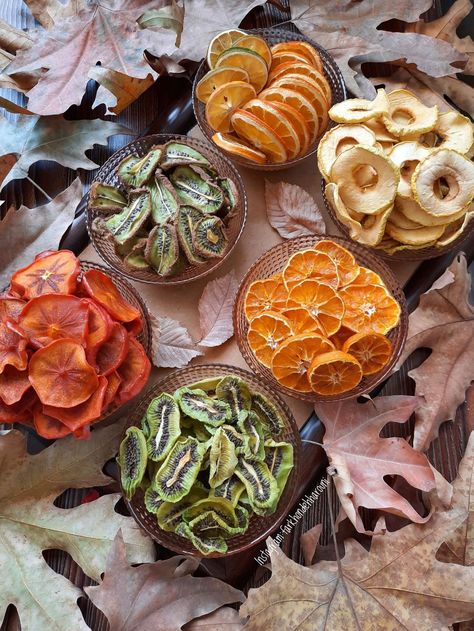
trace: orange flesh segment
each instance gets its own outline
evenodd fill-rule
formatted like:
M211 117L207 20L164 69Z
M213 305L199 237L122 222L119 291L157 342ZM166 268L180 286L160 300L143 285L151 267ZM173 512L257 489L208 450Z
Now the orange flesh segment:
M320 327L327 337L335 334L340 328L344 312L344 303L335 290L330 286L313 279L309 279L301 282L294 286L289 293L288 299L287 303L288 307L304 307L317 322Z
M387 333L398 324L400 316L400 307L397 302L388 292L385 288L377 285L372 286L354 285L350 285L340 290L340 295L344 302L345 306L345 312L342 324L358 333L372 331L384 334Z
M343 351L352 355L358 360L362 368L364 376L370 375L379 372L388 362L392 355L392 344L390 340L382 334L376 333L359 333L352 336L346 340L342 348Z
M295 285L304 280L313 279L327 284L336 289L339 285L339 278L336 265L329 255L322 252L318 252L313 249L308 249L295 253L289 258L288 262L283 271L283 281L288 290L291 290Z
M301 392L311 392L312 389L309 381L307 372L310 365L314 358L318 355L333 350L333 346L330 341L320 335L311 333L296 336L289 338L278 347L273 357L272 364L272 371L277 380L283 385L296 391Z
M265 366L270 367L273 355L279 344L292 335L292 331L289 323L285 317L278 313L269 311L256 317L251 321L247 336L249 345L257 359Z
M309 380L312 388L317 394L329 396L341 394L355 388L360 382L362 378L362 370L358 361L352 356L342 351L336 350L317 356L312 363L308 372Z

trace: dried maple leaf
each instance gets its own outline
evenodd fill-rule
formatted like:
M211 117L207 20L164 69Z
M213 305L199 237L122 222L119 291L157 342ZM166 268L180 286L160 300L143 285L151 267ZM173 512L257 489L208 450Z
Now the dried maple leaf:
M198 307L200 319L201 339L198 345L206 347L213 347L220 346L234 334L232 314L235 297L238 289L238 283L233 270L226 275L209 282L204 289L200 299Z
M165 316L155 316L150 313L150 318L154 332L153 339L153 362L155 366L162 368L166 367L179 368L186 366L193 358L203 354L196 347L187 329L177 321Z
M165 560L144 564L138 567L132 567L127 559L126 548L119 532L108 557L104 579L98 587L86 587L85 591L96 606L103 611L109 621L110 628L116 631L149 631L153 630L180 631L185 623L214 611L223 605L240 602L245 598L242 592L217 579L209 577L192 577L192 573L199 565L199 560L177 555Z
M265 179L265 200L268 219L273 228L284 238L290 238L318 234L325 234L326 226L320 211L311 195L301 187L284 182L273 183Z
M57 508L53 503L67 488L84 488L109 484L111 480L101 472L105 462L116 454L126 419L93 431L89 441L77 441L71 437L60 440L36 455L29 455L26 450L26 437L18 431L10 431L0 436L0 621L9 604L14 604L18 611L23 631L62 631L66 628L75 631L89 631L76 602L83 593L66 578L52 570L43 558L43 550L58 549L68 552L88 576L98 581L106 565L107 554L118 529L122 529L131 561L136 562L152 561L155 557L152 541L144 536L132 518L122 516L113 510L119 497L118 493L105 495L95 501L69 509Z
M229 607L223 607L210 614L197 618L184 626L182 631L238 631L243 628L245 624L240 617L238 611Z
M373 631L420 631L447 630L454 622L472 619L474 615L474 568L440 561L436 556L438 549L464 521L467 513L464 496L469 490L469 481L474 463L474 445L472 440L460 467L461 474L456 484L459 491L449 510L435 512L428 523L409 525L397 531L373 538L370 553L353 539L345 540L345 557L341 560L339 572L337 562L321 561L307 569L289 560L277 546L269 546L272 564L272 576L262 587L250 590L247 601L240 607L241 616L250 616L245 631L359 631L369 629Z
M416 310L410 316L407 340L397 368L418 348L428 348L432 351L429 357L419 366L408 373L414 380L416 385L415 393L424 397L425 401L415 412L414 448L424 451L438 434L439 427L443 422L454 419L457 407L465 401L465 393L474 378L474 308L469 301L471 278L467 268L465 256L461 254L457 256L449 268L454 277L453 281L439 289L433 289L423 295Z
M405 423L422 402L421 397L401 396L386 396L373 399L361 404L355 400L315 405L315 411L326 427L323 444L330 463L337 471L334 481L343 509L358 531L366 532L359 511L361 507L380 510L407 518L417 523L424 523L429 517L421 517L408 501L385 482L385 476L396 475L402 476L412 487L425 491L435 489L435 479L428 460L425 455L413 449L405 439L397 437L381 438L380 433L388 422Z

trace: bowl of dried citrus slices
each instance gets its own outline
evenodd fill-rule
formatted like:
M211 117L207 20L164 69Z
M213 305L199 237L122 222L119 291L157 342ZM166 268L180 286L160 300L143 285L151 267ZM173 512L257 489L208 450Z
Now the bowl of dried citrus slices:
M421 260L435 257L458 247L474 228L474 165L471 159L474 151L474 127L471 121L457 111L439 112L437 106L428 106L409 90L399 89L387 93L381 88L374 100L350 99L335 105L329 111L330 120L339 124L326 132L318 145L318 165L323 177L323 195L330 214L341 231L357 242L376 249L377 253L386 258Z
M306 236L288 240L272 248L256 261L242 281L234 305L234 327L239 348L248 365L268 382L287 395L310 401L342 400L369 392L390 373L402 350L407 335L408 317L404 294L389 268L368 249L336 236Z
M346 97L346 91L340 70L334 60L323 48L300 34L281 29L260 29L249 31L234 29L220 33L209 44L207 55L199 68L194 81L193 96L194 111L199 125L206 137L224 151L232 160L246 167L265 170L286 168L295 164L316 151L318 141L328 126L328 109Z

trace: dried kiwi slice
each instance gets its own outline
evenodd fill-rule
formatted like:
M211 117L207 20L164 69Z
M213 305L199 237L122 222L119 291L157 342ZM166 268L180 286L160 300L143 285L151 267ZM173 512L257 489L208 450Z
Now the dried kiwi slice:
M235 473L244 484L251 504L254 509L266 509L272 507L278 494L278 487L275 479L270 472L267 465L263 462L249 462L240 457Z
M210 464L209 483L211 488L218 486L231 477L238 462L235 452L235 445L220 427L214 435L212 441L210 451Z
M151 513L156 513L160 507L164 502L158 493L154 490L152 486L150 486L145 490L144 500L145 506L147 511Z
M135 270L140 271L148 270L151 268L145 258L144 253L139 251L137 252L132 251L125 256L124 263L125 267L133 271Z
M275 501L276 505L286 485L288 477L290 474L294 464L293 449L292 443L282 442L278 442L271 439L265 441L265 461L270 472L277 482L279 492Z
M210 167L209 161L199 152L193 148L185 144L173 141L164 144L162 157L160 161L160 166L164 169L168 169L176 166L193 164L206 167Z
M196 390L184 387L175 392L175 396L183 413L208 425L216 427L223 424L230 419L231 413L229 405L225 402L214 399L207 395L205 391L197 389Z
M221 426L222 430L226 433L227 437L234 443L236 455L242 454L246 457L251 456L248 444L248 436L244 434L239 432L237 428L231 425L225 424Z
M215 538L211 538L196 535L186 523L180 523L176 529L177 534L190 540L196 549L204 555L207 555L216 552L222 554L227 553L228 546L224 539L220 537Z
M130 196L130 204L119 213L113 215L105 221L105 225L112 235L117 244L122 245L134 237L145 223L150 215L151 209L151 202L149 193L146 191L138 191Z
M199 389L203 390L207 392L211 391L215 391L217 386L222 379L222 377L212 377L205 379L201 380L188 385L188 388L193 389Z
M221 518L228 527L233 527L237 526L237 521L233 505L230 501L221 497L209 497L196 502L183 512L183 520L188 523L192 522L196 518L203 513L208 511L212 511Z
M166 276L170 274L179 257L179 247L175 228L172 224L156 225L150 232L145 250L145 258L148 262L160 276Z
M243 483L237 476L233 475L220 485L211 490L211 496L221 497L231 502L234 507L236 507L239 501L241 495L245 488Z
M141 158L130 167L130 174L134 176L134 182L135 186L141 186L150 180L158 166L162 153L162 148L157 146L151 149L145 156Z
M152 483L153 487L164 501L176 502L183 498L189 491L194 483L201 468L203 458L206 448L195 439L190 436L184 439L178 439L157 472Z
M177 233L179 242L189 263L193 265L199 265L205 262L207 259L198 254L193 242L193 235L195 231L195 227L198 221L204 217L203 213L198 209L188 205L184 205L179 208L177 223Z
M119 188L100 182L94 182L91 186L89 197L89 207L102 211L113 211L125 207L127 204L127 200Z
M255 411L264 427L265 432L272 436L280 436L285 427L284 420L273 404L263 395L259 393L252 393L252 409Z
M241 421L238 422L238 429L244 434L248 436L248 449L246 454L247 460L256 460L263 461L265 457L264 444L264 429L258 415L254 412L252 410L247 417Z
M126 434L120 445L119 452L118 461L121 473L121 483L126 498L130 500L141 482L145 473L147 464L147 453L146 440L142 431L137 427L134 426L127 429Z
M174 532L179 523L182 521L182 516L185 510L197 502L207 497L207 491L195 483L189 493L179 501L175 502L163 502L158 509L157 514L157 521L160 528L169 532Z
M207 258L219 258L223 256L227 247L228 237L223 222L217 217L205 217L196 223L193 235L193 244L196 251L201 255Z
M234 375L230 375L223 378L216 387L215 393L218 398L227 402L231 409L231 421L234 425L240 420L245 419L248 415L249 410L251 409L252 399L250 391L248 387L242 379Z
M203 512L196 518L189 522L189 526L194 533L200 536L215 537L222 537L226 539L243 533L245 529L245 520L241 518L241 523L236 526L232 526L226 523L219 514L211 510L209 511Z
M148 185L151 193L152 208L151 210L152 218L155 224L162 224L174 219L176 217L179 207L179 201L175 190L165 175L155 173L154 180Z
M215 213L222 207L225 197L223 190L209 179L209 177L203 170L196 166L178 166L170 175L170 179L175 189L178 196L183 204L193 205L205 213Z
M171 449L181 433L180 424L180 412L179 407L175 400L170 394L163 393L151 401L147 409L146 416L146 423L149 428L149 434L147 439L148 457L152 460L158 462L164 459Z
M227 218L233 215L238 202L238 192L236 187L234 183L231 179L227 178L218 178L217 182L224 192L225 196L225 203L228 208L228 212L226 214Z
M123 159L119 164L117 168L117 174L118 176L124 184L135 187L137 185L135 179L135 175L133 171L132 173L132 168L140 161L140 157L136 154L132 154Z

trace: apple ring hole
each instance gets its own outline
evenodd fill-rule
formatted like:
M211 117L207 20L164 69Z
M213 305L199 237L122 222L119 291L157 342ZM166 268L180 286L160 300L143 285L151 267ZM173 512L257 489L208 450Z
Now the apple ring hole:
M352 173L354 181L360 189L364 189L371 188L377 185L378 181L378 174L376 170L372 165L368 164L360 164L354 168Z
M392 120L398 124L403 125L409 125L415 122L416 118L413 113L406 109L402 108L396 108L391 115Z
M344 151L350 148L355 145L357 145L359 141L356 139L352 137L345 137L340 140L337 145L335 151L335 155L338 156Z
M433 188L435 194L438 199L448 201L455 198L459 194L460 188L457 179L452 175L446 175L440 177L434 181Z

